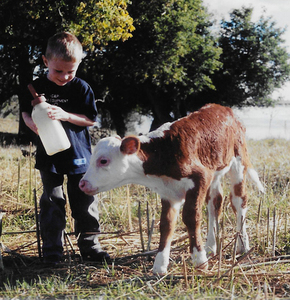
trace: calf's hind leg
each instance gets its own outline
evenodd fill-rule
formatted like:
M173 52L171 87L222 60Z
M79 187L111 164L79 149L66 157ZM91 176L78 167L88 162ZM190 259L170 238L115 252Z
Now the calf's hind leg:
M246 222L245 222L247 207L246 179L246 167L242 163L241 157L236 157L233 163L229 172L230 176L231 186L231 193L230 198L232 207L236 215L237 224L236 229L240 234L237 245L237 253L244 253L249 251L249 241L248 236L246 230Z
M208 231L206 245L205 249L208 257L215 255L217 250L216 240L217 228L217 223L219 218L222 211L223 201L222 189L221 184L221 175L217 175L219 176L215 176L207 193L206 202L207 202L208 218Z

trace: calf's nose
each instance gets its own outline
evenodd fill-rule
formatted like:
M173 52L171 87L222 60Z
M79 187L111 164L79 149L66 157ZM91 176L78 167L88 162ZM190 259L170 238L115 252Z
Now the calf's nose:
M79 183L79 188L83 191L85 191L87 189L88 183L86 180L81 179Z
M92 184L88 181L87 180L81 179L79 183L79 187L81 191L89 195L93 195L97 194L98 190L98 188L93 188Z

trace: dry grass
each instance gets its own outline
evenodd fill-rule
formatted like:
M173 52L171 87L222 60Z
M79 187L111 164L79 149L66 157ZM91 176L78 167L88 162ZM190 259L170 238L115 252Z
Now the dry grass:
M14 134L18 133L18 125L19 123L16 119L12 118L0 118L1 128L1 132L16 133Z
M41 194L41 183L38 172L33 169L33 158L23 157L19 148L10 146L0 148L0 191L1 209L6 212L3 222L3 232L22 232L17 234L2 235L2 241L12 252L3 254L5 269L0 274L0 297L28 297L74 299L95 298L109 299L116 298L130 299L135 298L145 299L160 298L170 299L181 297L185 299L247 298L265 299L290 298L290 240L288 215L290 210L289 205L289 176L290 142L282 140L249 141L249 148L252 161L266 187L266 195L261 195L249 184L249 209L247 217L248 232L252 248L251 252L237 261L233 254L235 239L235 220L227 198L225 202L223 217L220 227L220 239L222 243L222 254L209 260L209 270L203 273L195 271L190 261L185 227L179 218L172 247L171 260L168 274L161 278L153 276L151 269L153 265L154 252L157 248L159 236L158 223L160 212L160 204L159 197L142 186L134 185L125 186L100 195L100 213L103 233L100 237L103 247L114 259L112 263L101 265L81 261L74 236L69 234L72 245L66 240L65 260L58 268L52 269L44 267L38 258L36 233L22 233L35 230L35 214L32 190L36 189L37 199ZM139 231L139 202L141 213L144 253ZM148 233L155 217L152 240L148 248ZM73 221L68 213L67 232L73 231ZM227 180L224 184L224 195L228 195ZM206 236L206 218L204 218L203 235ZM149 248L154 251L148 253Z

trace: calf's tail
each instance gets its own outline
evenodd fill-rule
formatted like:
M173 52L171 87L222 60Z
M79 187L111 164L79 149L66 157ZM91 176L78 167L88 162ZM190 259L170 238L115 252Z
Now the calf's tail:
M255 183L258 188L260 192L265 193L265 189L259 178L258 174L255 169L251 168L248 168L247 170L247 174L249 178L254 182L252 183Z

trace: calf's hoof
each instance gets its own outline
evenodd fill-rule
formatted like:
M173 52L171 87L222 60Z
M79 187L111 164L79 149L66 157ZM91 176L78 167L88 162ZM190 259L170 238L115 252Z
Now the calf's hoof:
M159 275L164 275L167 273L167 269L169 262L169 256L165 255L161 252L158 252L156 256L152 271L154 274Z
M248 237L247 236L243 238L239 237L237 243L236 254L242 254L247 253L250 249Z
M209 258L212 257L216 255L216 247L205 247L206 251L206 255L208 259Z
M208 268L208 260L206 255L206 251L204 250L199 251L195 248L194 247L193 252L191 255L192 261L194 265L195 269L200 270L207 270Z

